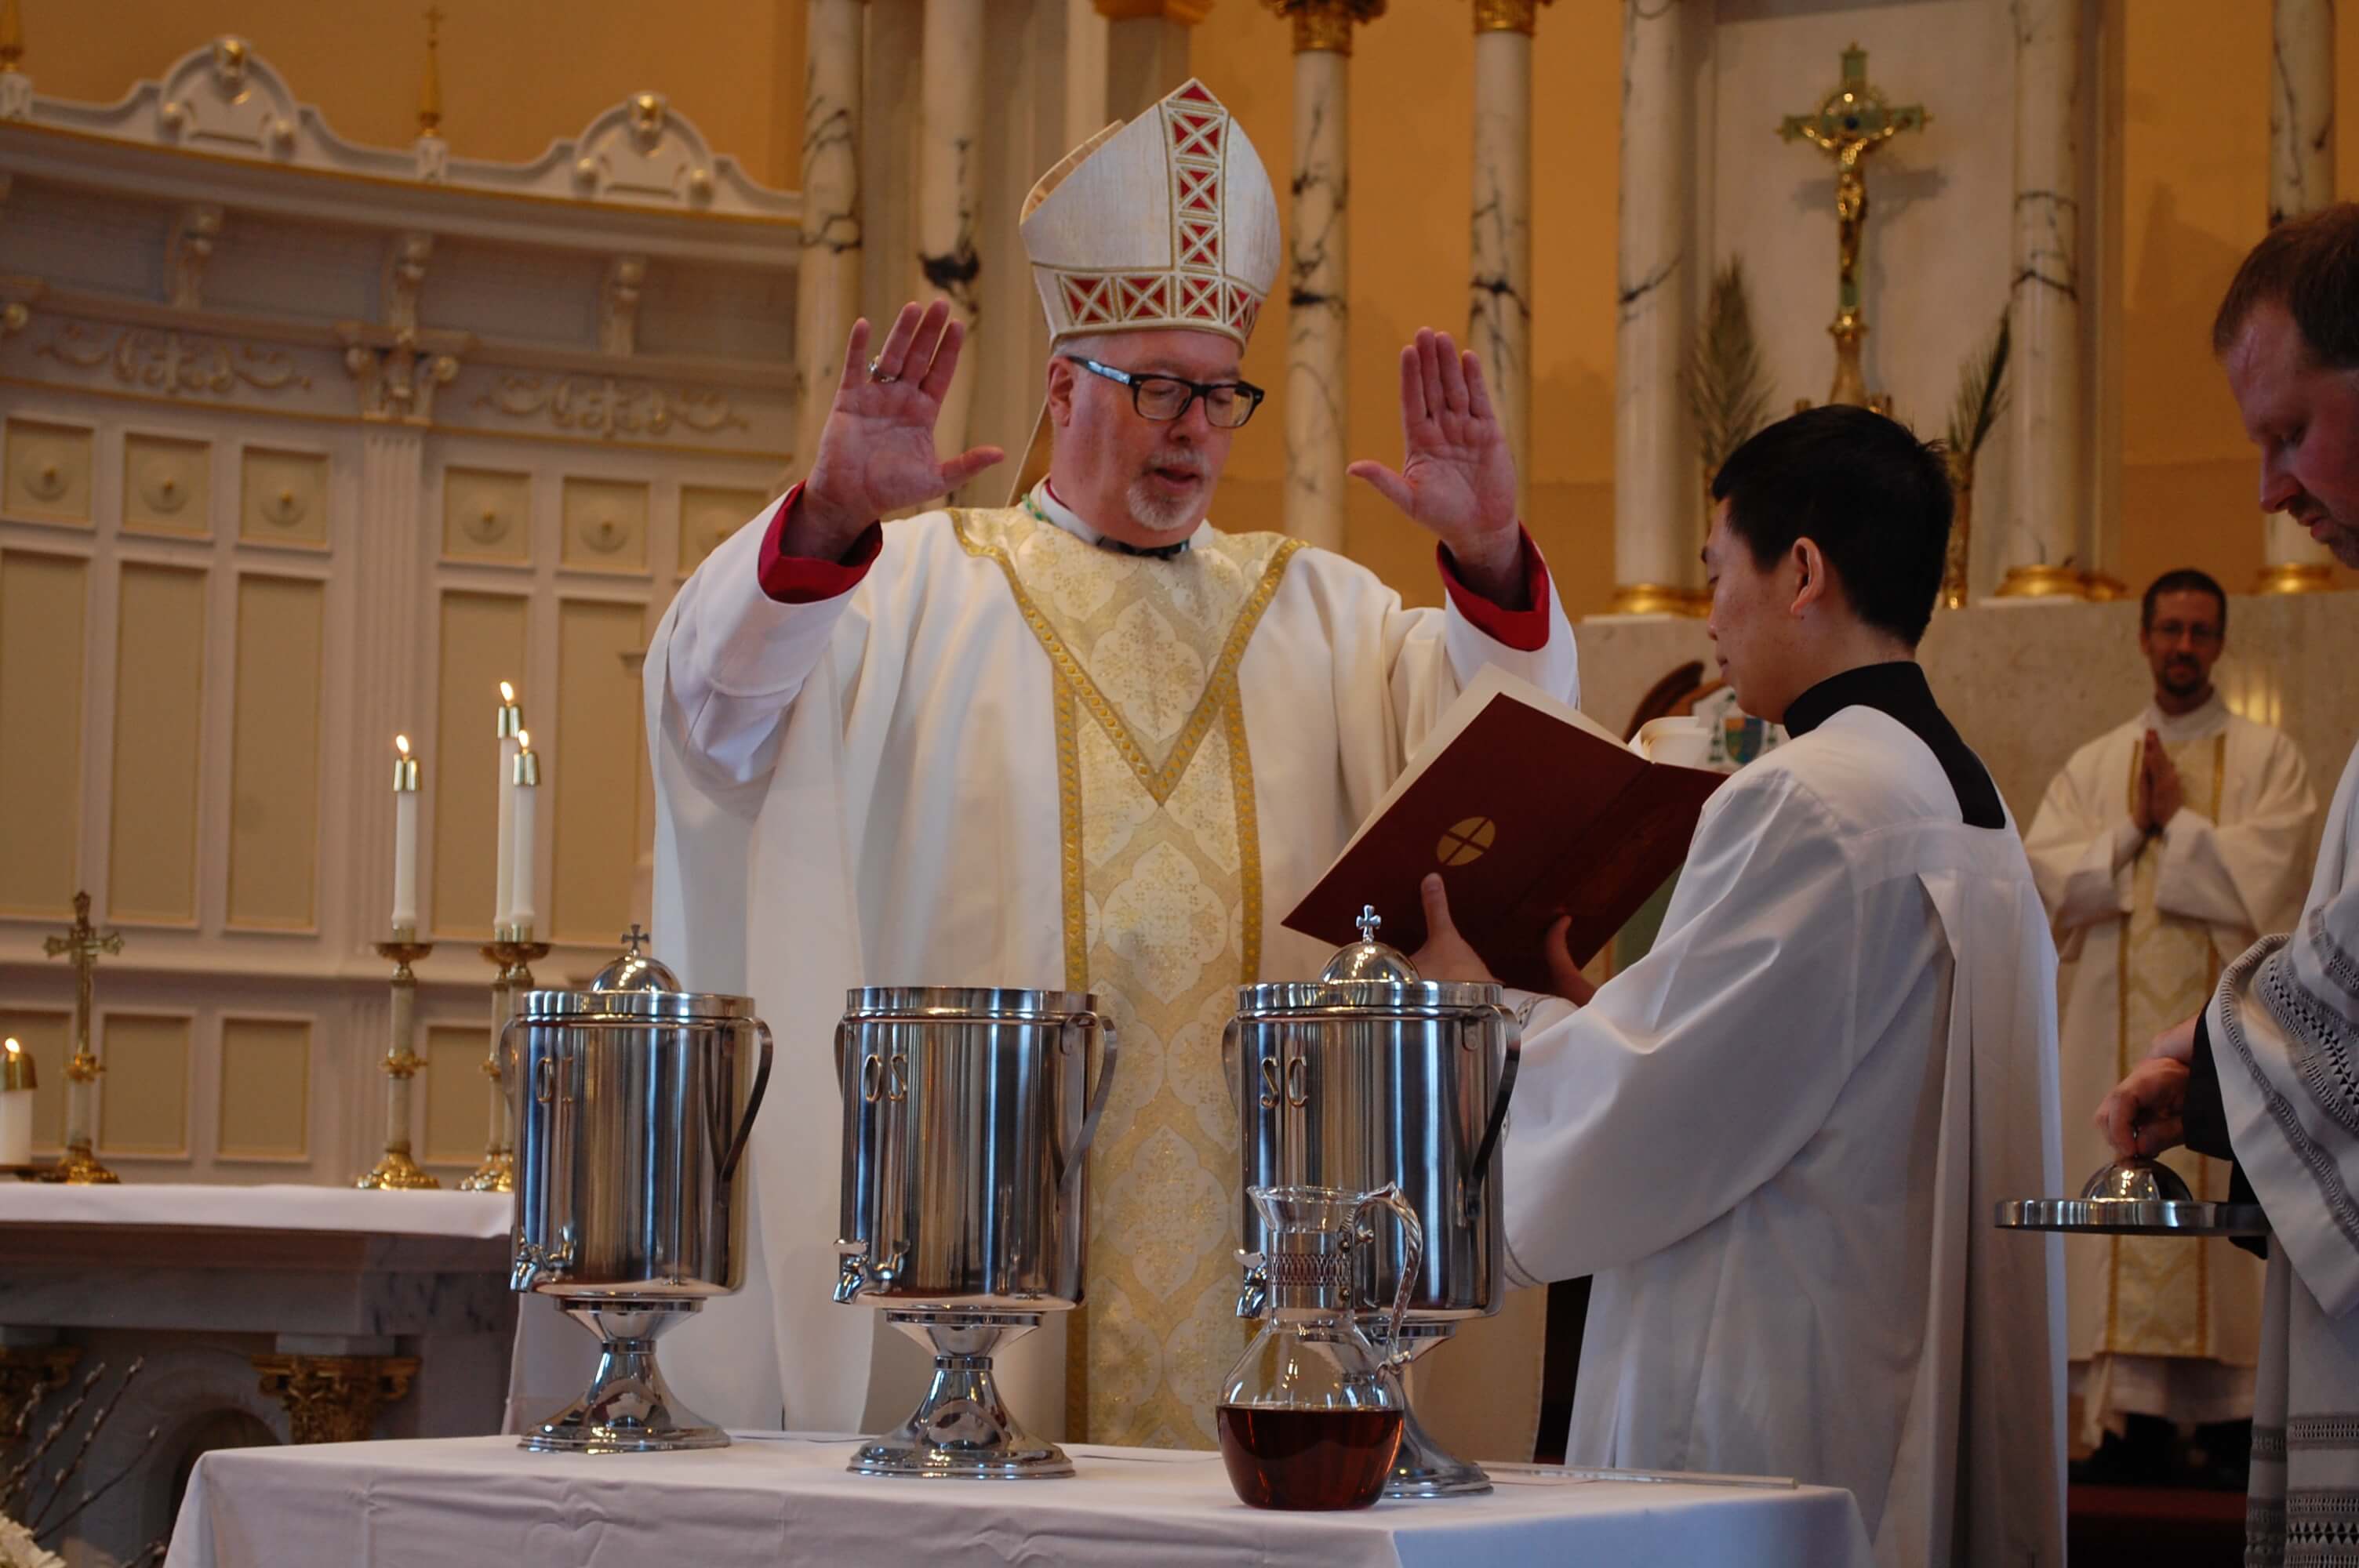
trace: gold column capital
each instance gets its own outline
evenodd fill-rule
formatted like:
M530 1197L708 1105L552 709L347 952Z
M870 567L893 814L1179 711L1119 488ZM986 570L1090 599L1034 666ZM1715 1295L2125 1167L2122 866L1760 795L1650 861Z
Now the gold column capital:
M1531 36L1536 32L1537 11L1538 5L1552 4L1554 0L1473 0L1473 31L1478 35L1490 32L1514 31Z
M2087 580L2082 573L2071 568L2047 565L2023 565L2008 568L1995 593L1995 597L2041 599L2063 598L2081 599L2087 597Z
M1672 585L1643 583L1618 585L1607 613L1620 615L1647 615L1665 614L1696 618L1705 617L1711 611L1711 597L1708 591Z
M1205 20L1212 11L1215 0L1093 0L1097 12L1109 21L1163 20L1192 27Z
M2327 563L2309 562L2305 563L2280 563L2264 568L2256 579L2253 591L2261 594L2296 594L2333 590L2334 585L2332 567Z
M1316 51L1335 52L1348 57L1353 51L1353 25L1372 22L1385 13L1387 0L1262 0L1266 6L1277 16L1291 18L1293 26L1292 49L1295 54Z

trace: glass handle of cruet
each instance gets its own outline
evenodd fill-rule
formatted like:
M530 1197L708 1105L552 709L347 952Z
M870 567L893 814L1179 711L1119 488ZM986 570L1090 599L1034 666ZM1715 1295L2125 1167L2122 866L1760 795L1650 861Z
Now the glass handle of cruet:
M1397 1183L1390 1183L1363 1196L1360 1210L1379 1206L1387 1209L1400 1221L1406 1241L1386 1337L1387 1360L1395 1365L1405 1364L1408 1358L1400 1339L1403 1319L1422 1267L1424 1246L1423 1227L1414 1209L1407 1203ZM1373 1243L1374 1234L1363 1227L1363 1234Z

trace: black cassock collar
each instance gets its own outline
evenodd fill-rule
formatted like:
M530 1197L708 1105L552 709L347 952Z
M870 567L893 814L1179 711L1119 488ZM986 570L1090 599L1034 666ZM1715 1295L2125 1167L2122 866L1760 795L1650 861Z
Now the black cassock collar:
M1946 773L1968 827L1998 829L2006 825L2005 806L1986 769L1936 704L1920 665L1905 659L1854 667L1818 683L1792 701L1783 720L1789 734L1799 737L1815 729L1845 707L1864 706L1882 712L1904 725L1930 748Z

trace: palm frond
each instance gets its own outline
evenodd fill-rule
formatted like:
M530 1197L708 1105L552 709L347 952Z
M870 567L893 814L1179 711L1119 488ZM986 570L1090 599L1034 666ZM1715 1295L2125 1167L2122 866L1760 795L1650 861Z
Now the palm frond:
M1741 261L1733 259L1715 274L1698 335L1682 377L1682 387L1697 433L1701 462L1707 476L1716 471L1732 452L1767 422L1770 395L1750 317L1748 297Z
M1989 344L1963 367L1948 424L1947 444L1969 473L1979 451L2007 404L2006 374L2011 343L2009 317L2003 310Z

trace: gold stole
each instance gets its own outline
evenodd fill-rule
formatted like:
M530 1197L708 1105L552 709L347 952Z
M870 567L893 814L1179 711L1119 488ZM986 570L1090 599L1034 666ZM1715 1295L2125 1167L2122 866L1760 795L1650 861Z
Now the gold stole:
M1273 535L1212 535L1169 560L1144 559L1096 547L1023 508L954 513L959 539L970 554L995 560L1052 665L1063 861L1066 986L1093 993L1120 1028L1120 1064L1091 1158L1087 1304L1069 1321L1068 1435L1075 1440L1166 1447L1212 1446L1218 1386L1245 1345L1234 1308L1239 1278L1233 1250L1242 1196L1237 1130L1218 1049L1239 986L1257 977L1263 909L1254 788L1236 670L1299 542Z
M2140 848L2133 868L2133 902L2118 946L2117 1078L2144 1057L2155 1035L2202 1008L2218 977L2219 964L2208 923L2160 914L2154 905L2162 845L2151 839ZM2113 1237L2108 1271L2106 1327L2096 1353L2202 1357L2215 1355L2210 1312L2212 1253L2223 1241L2158 1238ZM2166 749L2181 782L2183 799L2190 805L2208 797L2210 818L2217 824L2224 783L2225 730L2216 736ZM2161 1160L2184 1177L2198 1200L2223 1200L2227 1194L2226 1164L2180 1147L2164 1153ZM2143 753L2143 741L2133 745L2128 784L2133 811Z

